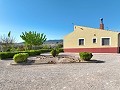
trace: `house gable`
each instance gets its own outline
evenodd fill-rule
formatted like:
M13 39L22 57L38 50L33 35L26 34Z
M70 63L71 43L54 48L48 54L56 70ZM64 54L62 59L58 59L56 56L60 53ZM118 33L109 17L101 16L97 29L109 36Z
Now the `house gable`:
M64 48L103 48L114 47L118 47L118 36L119 32L117 32L105 30L98 29L86 27L80 26L74 26L74 30L73 32L69 34L64 37ZM107 46L102 46L101 41L101 40L104 36L105 38L109 37L110 38L110 42L111 44ZM79 38L84 38L85 40L85 45L80 46L79 43ZM97 43L93 43L92 39L95 38L97 39Z

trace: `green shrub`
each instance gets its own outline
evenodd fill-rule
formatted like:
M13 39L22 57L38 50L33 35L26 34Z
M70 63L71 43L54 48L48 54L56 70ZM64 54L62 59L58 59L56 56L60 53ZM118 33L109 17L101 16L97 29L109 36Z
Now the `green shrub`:
M28 53L30 57L31 56L40 55L42 53L46 53L51 51L51 49L42 49L38 50L31 50L25 51L11 52L0 52L0 59L2 59L13 58L14 55L20 53Z
M31 56L40 55L41 53L41 51L39 50L32 50L28 51L28 54Z
M0 52L0 59L14 58L13 57L14 55L18 53L16 52Z
M51 49L40 49L41 53L44 53L51 52Z
M40 55L41 53L41 51L39 50L31 50L27 51L21 51L18 53L28 53L30 57L31 56Z
M57 48L63 48L63 44L59 44L58 43Z
M55 57L59 54L59 50L57 49L53 49L51 52L52 56Z
M91 59L93 55L91 54L93 53L87 52L80 52L79 54L81 59L87 61Z
M34 52L26 51L21 51L18 53L28 53L30 57L31 56L34 56Z
M29 55L28 53L18 53L20 54L15 54L13 58L16 63L28 62L27 61L27 59Z
M59 52L64 52L63 48L59 48Z
M41 51L39 50L34 50L34 51L36 55L40 55L41 53Z

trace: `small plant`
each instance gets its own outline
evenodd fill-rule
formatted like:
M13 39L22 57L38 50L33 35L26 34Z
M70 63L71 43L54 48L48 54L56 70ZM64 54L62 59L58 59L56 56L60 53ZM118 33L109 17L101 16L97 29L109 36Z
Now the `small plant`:
M57 49L53 49L51 52L52 56L55 57L59 54L59 50Z
M93 56L92 53L88 52L80 52L79 54L81 59L85 61L89 61L92 57Z
M16 63L20 63L27 62L27 59L29 55L28 53L18 53L20 54L15 54L13 58Z

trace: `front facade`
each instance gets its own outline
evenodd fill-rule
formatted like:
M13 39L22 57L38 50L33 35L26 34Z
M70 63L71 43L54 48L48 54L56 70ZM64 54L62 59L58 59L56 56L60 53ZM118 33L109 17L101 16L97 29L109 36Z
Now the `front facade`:
M100 53L119 53L120 49L119 51L120 43L120 36L119 32L110 31L104 30L100 28L101 29L96 29L87 27L79 26L74 26L74 30L73 32L69 34L64 37L64 52L85 52Z

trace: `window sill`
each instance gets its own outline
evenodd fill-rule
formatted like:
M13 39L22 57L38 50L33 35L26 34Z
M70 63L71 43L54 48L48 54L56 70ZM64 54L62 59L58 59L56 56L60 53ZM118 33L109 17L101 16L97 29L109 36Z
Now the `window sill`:
M101 45L104 46L111 46L109 45Z
M78 45L81 46L86 46L84 45Z

